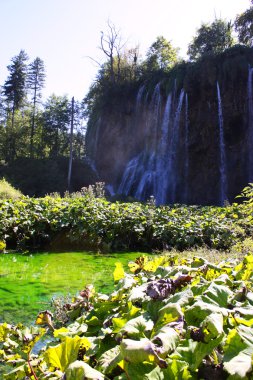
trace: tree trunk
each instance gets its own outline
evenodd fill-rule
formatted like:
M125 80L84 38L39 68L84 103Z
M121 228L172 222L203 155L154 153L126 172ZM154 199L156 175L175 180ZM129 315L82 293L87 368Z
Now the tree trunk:
M71 189L71 178L72 170L73 152L73 136L74 118L74 97L72 97L71 117L71 122L70 139L70 154L69 161L68 178L68 190L70 193Z

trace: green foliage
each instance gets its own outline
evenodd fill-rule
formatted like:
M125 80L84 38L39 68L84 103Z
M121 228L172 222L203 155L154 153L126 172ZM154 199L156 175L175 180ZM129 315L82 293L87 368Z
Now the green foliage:
M21 50L19 54L12 59L12 64L7 67L9 71L9 76L6 81L3 87L5 97L6 97L7 101L11 103L13 112L21 106L24 101L26 94L26 84L27 68L26 61L28 60L28 56L24 50Z
M221 19L215 19L214 23L208 24L202 24L200 28L197 31L197 35L193 39L192 43L188 46L188 54L191 60L196 60L206 54L214 53L214 54L223 52L226 49L232 46L234 42L232 35L232 26L231 22L227 22Z
M171 68L178 60L178 49L174 48L170 42L166 40L163 36L159 36L156 40L150 47L147 53L147 58L144 64L149 71L162 70L167 70Z
M0 360L15 369L6 371L5 380L16 380L29 376L41 380L46 378L51 379L81 380L86 379L129 379L144 380L169 379L174 380L227 378L244 380L252 377L253 333L253 291L252 287L253 271L253 256L249 254L244 257L242 262L223 261L217 266L200 257L190 259L169 255L153 258L141 257L134 263L129 263L132 274L126 273L118 280L113 292L107 295L97 293L86 288L72 302L62 306L67 318L62 327L56 319L54 330L35 327L14 326L6 323L0 324ZM160 292L158 298L154 298L152 290ZM163 284L170 285L165 293ZM43 319L45 328L48 321ZM135 296L142 293L141 297Z
M253 42L253 4L251 7L241 14L236 17L235 24L235 28L238 33L239 42L249 46L252 46Z
M12 199L14 200L23 197L22 193L18 190L16 189L9 183L3 178L4 179L0 180L0 199L3 200Z
M240 205L236 204L225 207L203 207L174 205L174 207L165 206L157 207L151 204L131 203L112 203L103 198L96 198L94 192L88 190L72 197L67 194L65 198L47 196L39 199L31 198L25 198L21 200L4 200L0 202L0 224L1 238L6 238L7 247L32 248L42 248L45 244L49 244L59 237L66 243L66 238L73 245L96 250L141 250L145 252L156 249L170 249L175 248L181 250L192 247L203 246L220 249L226 249L234 245L237 241L241 241L252 234L252 209L247 202Z

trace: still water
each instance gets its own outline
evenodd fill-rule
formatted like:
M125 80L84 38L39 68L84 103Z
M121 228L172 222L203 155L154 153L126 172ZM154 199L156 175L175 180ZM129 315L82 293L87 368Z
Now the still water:
M97 291L107 293L113 289L113 272L116 262L121 262L126 269L129 261L133 260L142 254L136 252L105 255L85 252L65 252L63 253L38 253L30 255L10 254L0 254L0 322L16 323L21 322L25 324L33 322L38 312L50 308L51 297L75 295L88 284L92 283Z

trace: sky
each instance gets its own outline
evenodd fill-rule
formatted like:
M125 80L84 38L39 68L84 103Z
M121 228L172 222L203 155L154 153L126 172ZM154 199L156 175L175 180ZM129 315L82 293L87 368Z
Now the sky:
M46 71L46 83L43 93L44 100L52 94L73 96L79 100L83 100L96 76L99 67L89 57L101 62L105 61L105 57L99 48L101 31L107 32L109 19L120 32L123 40L127 42L128 47L139 45L143 57L154 40L161 35L172 42L173 47L180 47L180 57L186 57L187 47L202 22L212 22L216 16L232 21L236 15L246 10L250 5L250 0L88 0L0 0L0 85L3 85L8 75L7 65L11 64L11 59L19 53L21 49L25 50L29 57L31 63L37 56L44 60Z

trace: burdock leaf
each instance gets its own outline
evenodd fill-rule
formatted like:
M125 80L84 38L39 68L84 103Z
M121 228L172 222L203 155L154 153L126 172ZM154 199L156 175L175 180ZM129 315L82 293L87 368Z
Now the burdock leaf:
M79 336L75 336L74 338L66 336L65 341L60 344L54 347L47 349L44 355L46 360L49 364L49 365L59 369L64 372L69 365L73 362L77 360L78 356L79 349L82 343L86 344L85 345L86 349L88 348L88 343L87 345L88 339L86 338L80 338Z
M122 355L120 351L120 347L119 346L115 346L115 347L103 353L99 359L97 369L101 371L106 374L112 373L111 372L112 370L117 367L118 363L123 359Z
M209 340L217 337L221 334L223 333L223 317L221 313L212 313L212 314L206 317L202 323L201 326L203 332L205 337L205 341L209 341Z
M119 333L123 335L127 334L126 335L131 338L140 338L145 337L147 333L148 333L153 329L154 325L153 321L150 319L148 319L141 315L141 316L135 318L128 321L125 325L120 331Z
M211 354L214 349L220 344L225 334L221 334L218 338L214 339L207 343L198 342L191 339L184 340L177 348L174 355L173 353L170 357L173 359L178 359L185 362L189 363L190 369L194 371L199 368L202 361L206 356Z
M175 350L177 345L179 341L179 336L175 330L173 328L165 326L152 338L152 342L157 346L156 350L162 357L166 357L167 354L170 353Z
M90 380L101 380L105 379L105 377L102 373L91 367L86 363L85 362L76 360L76 361L70 364L66 371L66 380L85 380L83 379Z
M158 356L155 350L155 345L148 339L144 338L138 341L130 339L123 339L120 345L121 353L125 361L131 363L136 363L149 362L158 364L162 368L166 368L167 364L163 359Z
M231 330L228 334L224 348L224 356L223 360L224 364L224 368L229 374L233 376L237 376L240 378L244 378L252 369L252 364L253 346L251 345L252 335L251 329L245 327L248 331L249 339L244 340L236 329ZM245 336L245 330L244 333ZM247 337L247 331L246 334Z
M155 327L156 327L156 331L157 331L162 327L172 322L176 322L177 321L183 317L183 314L181 309L179 305L174 303L169 303L159 310L158 315L158 320Z

